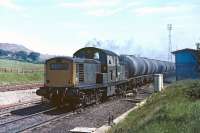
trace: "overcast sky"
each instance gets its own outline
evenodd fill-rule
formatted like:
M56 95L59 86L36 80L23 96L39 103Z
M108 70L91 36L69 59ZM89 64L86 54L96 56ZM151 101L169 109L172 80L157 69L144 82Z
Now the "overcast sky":
M166 51L167 49L168 38L167 25L169 23L173 24L172 36L173 50L187 47L191 48L195 48L195 42L200 41L200 0L0 0L0 42L14 43L21 44L33 50L43 53L62 55L71 55L78 49L85 46L88 41L95 38L98 40L115 40L119 46L123 49L124 42L131 41L130 45L134 45L150 53L153 51Z

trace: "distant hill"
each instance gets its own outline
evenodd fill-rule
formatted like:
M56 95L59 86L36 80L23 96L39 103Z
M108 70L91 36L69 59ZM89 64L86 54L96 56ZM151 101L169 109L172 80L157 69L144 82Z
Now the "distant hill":
M7 51L14 52L24 51L28 53L33 52L33 51L27 48L22 45L14 44L4 43L0 43L0 49Z
M5 59L11 59L15 60L31 62L36 63L41 63L45 61L47 59L54 56L55 55L45 55L38 52L36 52L25 47L26 46L16 44L4 43L0 43L0 58Z

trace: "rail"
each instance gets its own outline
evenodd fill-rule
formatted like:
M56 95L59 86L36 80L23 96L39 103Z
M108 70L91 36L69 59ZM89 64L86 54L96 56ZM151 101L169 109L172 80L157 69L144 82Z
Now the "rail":
M1 123L0 122L0 127L2 127L8 124L18 121L28 118L34 116L45 113L52 111L56 109L56 107L53 107L53 108L39 112L29 115L22 117L18 119L15 119L7 122Z
M36 104L41 103L41 99L37 100L35 100L21 103L13 105L8 107L2 108L0 110L0 118L6 114L12 112L10 111L15 111L13 110L24 108L24 105L26 108L26 105L32 104Z

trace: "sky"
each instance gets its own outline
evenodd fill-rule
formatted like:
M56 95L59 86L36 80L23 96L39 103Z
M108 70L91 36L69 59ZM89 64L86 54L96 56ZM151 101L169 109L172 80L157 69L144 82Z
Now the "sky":
M168 35L167 24L172 24L172 38L173 50L185 48L195 48L195 43L200 41L200 0L127 0L0 0L0 43L14 43L23 45L30 49L46 54L64 55L71 56L77 50L85 46L92 40L110 41L114 42L114 46L121 49L115 52L122 54L134 54L138 54L142 56L150 56L154 53L154 57L167 56L168 42ZM107 47L112 49L111 45L108 42Z

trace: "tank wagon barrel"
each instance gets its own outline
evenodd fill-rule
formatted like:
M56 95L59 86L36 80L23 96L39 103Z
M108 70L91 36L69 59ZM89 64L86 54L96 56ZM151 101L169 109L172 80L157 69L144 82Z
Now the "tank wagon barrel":
M125 65L127 69L127 73L129 73L128 77L131 77L145 75L153 74L164 73L168 72L173 71L175 70L174 65L174 63L163 61L152 59L145 58L133 56L134 55L121 55L120 58L121 62Z

